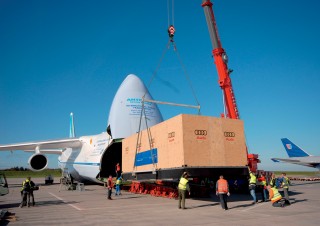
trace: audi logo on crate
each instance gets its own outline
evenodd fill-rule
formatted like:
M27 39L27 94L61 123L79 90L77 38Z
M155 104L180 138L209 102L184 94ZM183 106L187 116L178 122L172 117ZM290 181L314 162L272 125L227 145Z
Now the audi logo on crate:
M206 136L207 134L207 130L194 130L194 134L198 136Z
M235 137L235 133L233 132L224 132L224 136L227 137Z
M175 132L172 132L168 133L168 138L172 138L175 137Z
M168 133L168 142L174 142L175 140L175 132L172 132Z

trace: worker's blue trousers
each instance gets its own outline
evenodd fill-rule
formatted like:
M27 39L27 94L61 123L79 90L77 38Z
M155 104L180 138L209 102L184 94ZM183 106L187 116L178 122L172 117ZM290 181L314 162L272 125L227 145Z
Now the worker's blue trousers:
M256 202L257 201L255 191L255 189L250 189L250 193L253 199L253 202Z
M114 195L120 195L121 194L120 191L120 185L116 185L116 194Z

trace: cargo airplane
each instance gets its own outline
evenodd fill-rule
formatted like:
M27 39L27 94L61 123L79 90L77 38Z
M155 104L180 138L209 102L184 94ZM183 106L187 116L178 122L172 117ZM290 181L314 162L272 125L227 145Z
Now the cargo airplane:
M306 166L309 167L318 168L316 169L320 170L320 156L313 156L304 151L303 150L288 139L286 138L282 138L281 140L287 153L289 157L290 158L285 159L281 158L272 158L271 160L275 162L282 162L289 163Z
M145 103L143 114L141 113L142 109L142 97L153 100L148 90L141 80L135 75L129 74L119 87L112 103L109 114L107 131L97 135L76 137L75 136L73 120L73 114L70 115L70 137L65 139L61 139L0 145L0 151L10 151L21 150L34 153L30 157L28 162L31 170L36 171L40 171L46 168L48 164L48 160L45 154L57 154L59 167L74 179L80 182L99 182L99 177L107 177L115 174L115 165L122 162L122 145L121 140L141 130L164 121L156 103Z

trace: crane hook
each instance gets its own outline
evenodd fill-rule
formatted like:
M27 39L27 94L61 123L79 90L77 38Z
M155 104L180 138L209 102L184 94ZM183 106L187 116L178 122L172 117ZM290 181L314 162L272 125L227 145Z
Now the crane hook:
M175 29L173 25L170 25L168 29L168 34L171 42L173 42L173 38L175 33Z

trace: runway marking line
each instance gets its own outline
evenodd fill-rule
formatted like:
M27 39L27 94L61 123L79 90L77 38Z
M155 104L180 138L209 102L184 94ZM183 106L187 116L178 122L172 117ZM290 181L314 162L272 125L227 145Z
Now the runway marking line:
M54 194L50 192L48 193L57 199L61 201L74 208L77 210L81 211L82 209L72 204L67 204L67 202L60 197L55 195L56 194Z

